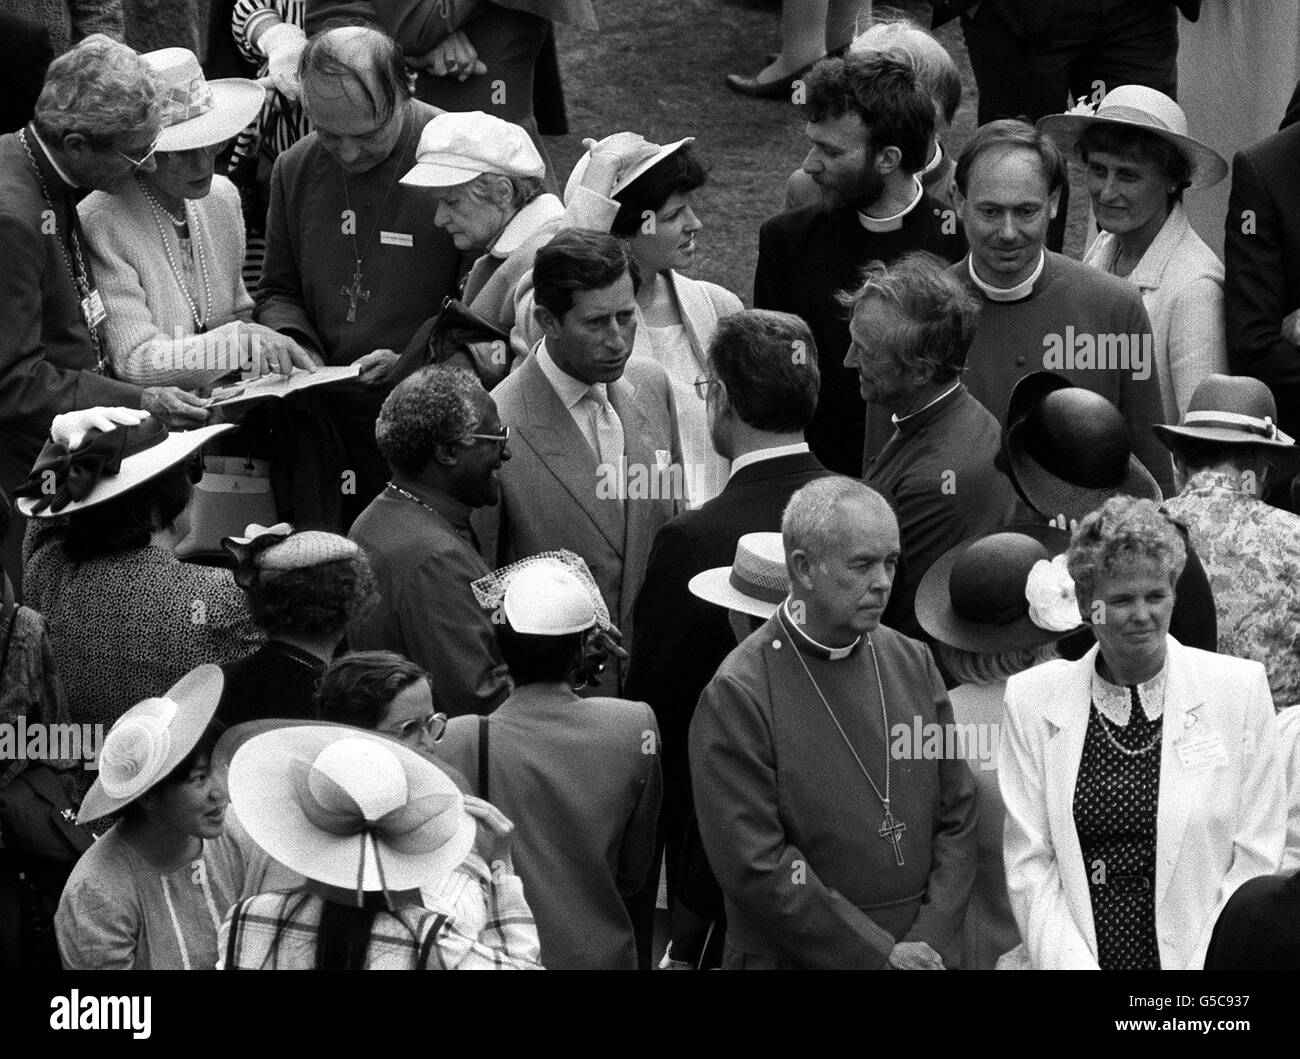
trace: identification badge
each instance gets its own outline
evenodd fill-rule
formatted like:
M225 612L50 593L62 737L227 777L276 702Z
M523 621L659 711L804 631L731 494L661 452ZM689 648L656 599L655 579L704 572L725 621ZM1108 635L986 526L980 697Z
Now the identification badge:
M657 469L661 470L665 470L670 467L672 462L670 450L655 450L655 457Z
M381 230L380 235L381 244L405 247L413 247L413 235L406 233L393 232Z
M1195 735L1189 733L1174 744L1183 767L1189 771L1198 772L1222 767L1228 763L1228 756L1222 739L1218 734L1208 735Z
M106 311L100 294L97 289L92 289L87 296L81 299L81 311L89 327L96 328L106 320Z

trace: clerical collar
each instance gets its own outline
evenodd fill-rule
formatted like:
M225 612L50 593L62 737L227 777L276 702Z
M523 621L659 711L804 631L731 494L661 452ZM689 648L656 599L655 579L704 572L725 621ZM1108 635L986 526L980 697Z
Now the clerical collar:
M999 288L991 286L977 275L973 261L973 254L968 254L967 259L968 272L972 280L988 299L995 302L1012 302L1021 300L1029 296L1034 286L1044 271L1046 260L1045 250L1040 250L1040 257L1036 269L1026 280L1012 288Z
M940 142L936 139L934 153L930 161L915 175L922 180L941 166L945 158L944 151Z
M1117 727L1126 727L1131 717L1131 686L1117 685L1104 679L1094 666L1092 678L1092 699L1103 715ZM1143 683L1136 685L1138 697L1144 713L1149 721L1155 721L1163 714L1169 662L1167 654L1165 661L1159 672ZM1102 657L1097 654L1098 663Z
M28 127L31 133L31 137L40 147L43 154L59 178L71 189L76 189L79 185L58 162L54 153L45 142L36 129L34 123L29 123Z
M896 428L903 428L916 422L917 417L944 401L956 392L962 385L959 378L951 387L918 409L902 417L895 415L891 417Z
M913 180L915 188L915 193L911 200L905 208L892 216L881 218L871 217L859 211L857 215L860 223L866 230L879 233L896 231L901 229L906 217L919 203L924 193L924 188L918 177L914 175Z
M850 657L862 642L861 634L849 645L836 648L829 647L814 639L801 629L789 611L789 597L780 606L781 623L796 642L798 648L823 660L838 661Z

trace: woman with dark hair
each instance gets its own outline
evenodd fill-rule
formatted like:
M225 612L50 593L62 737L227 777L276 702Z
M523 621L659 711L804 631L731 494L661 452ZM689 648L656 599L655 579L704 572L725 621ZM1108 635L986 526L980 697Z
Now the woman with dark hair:
M352 652L332 663L321 678L314 699L320 720L345 724L390 736L412 749L432 751L446 729L447 716L434 710L429 676L421 667L398 654L386 651Z
M20 510L31 518L24 546L24 585L27 603L44 615L74 722L111 724L132 704L153 695L199 663L233 661L260 645L262 638L229 571L185 564L174 556L175 545L186 536L194 459L205 443L234 427L223 423L186 432L170 432L157 420L135 409L99 408L55 416L50 438L25 484L17 490Z
M222 666L226 683L218 716L227 726L263 718L316 718L313 698L317 683L341 643L348 624L377 603L376 583L367 558L355 541L324 531L294 531L285 523L274 527L248 526L243 538L227 538L223 543L236 558L235 581L244 591L252 617L268 639L254 654Z
M536 935L510 860L510 824L491 804L462 796L449 777L426 757L388 738L342 726L297 725L255 732L233 751L229 772L231 798L255 843L302 881L289 890L261 894L235 905L221 931L224 969L538 969ZM460 894L473 885L464 868L472 862L482 865L501 901L482 924L467 923Z
M260 874L265 859L241 843L226 825L227 794L222 780L211 767L212 752L222 727L213 719L221 693L222 676L216 666L204 665L189 673L160 697L143 700L124 714L108 733L100 754L98 778L83 802L77 823L88 823L116 813L121 819L82 855L68 881L54 919L60 953L67 969L211 969L216 965L218 928L231 906Z
M1198 383L1205 375L1228 370L1223 315L1224 268L1214 253L1190 227L1182 200L1185 189L1210 187L1220 182L1229 171L1224 157L1187 134L1187 118L1175 101L1157 90L1134 84L1113 88L1095 109L1084 104L1069 113L1044 117L1037 124L1068 155L1072 152L1085 166L1093 213L1101 233L1084 254L1084 263L1125 278L1138 287L1152 324L1155 362L1148 367L1159 376L1165 423L1177 423Z
M500 646L515 682L515 692L488 717L453 717L435 752L473 781L473 790L516 822L515 855L537 924L543 963L550 969L636 969L637 949L626 898L643 888L653 857L661 792L658 725L648 705L615 698L578 698L573 685L584 686L601 666L592 664L585 648L589 638L610 630L607 610L586 564L571 552L551 552L523 559L474 583L480 603L494 610Z
M1168 635L1177 581L1188 552L1182 535L1152 501L1119 495L1086 516L1072 535L1065 565L1075 588L1078 614L1091 625L1098 644L1078 661L1053 660L1009 678L998 758L1000 791L1006 808L1004 855L1010 905L1034 969L1201 969L1216 919L1237 888L1250 877L1277 872L1285 846L1286 808L1277 729L1265 668L1259 663L1186 647Z

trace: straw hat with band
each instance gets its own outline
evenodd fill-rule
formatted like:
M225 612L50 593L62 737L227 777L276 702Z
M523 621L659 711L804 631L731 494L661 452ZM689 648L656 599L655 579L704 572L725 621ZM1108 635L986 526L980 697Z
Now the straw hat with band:
M1174 449L1179 437L1235 447L1249 447L1266 450L1270 457L1279 457L1289 465L1300 460L1300 446L1276 426L1277 414L1275 400L1269 387L1259 379L1210 373L1199 382L1190 399L1180 425L1156 425L1152 428L1163 443Z
M1052 562L1069 548L1069 533L1044 524L1020 523L953 547L931 564L918 587L915 604L918 622L936 640L963 651L998 653L1038 648L1085 628L1060 561Z
M1172 143L1187 159L1191 167L1190 187L1197 188L1213 186L1223 180L1228 171L1228 163L1217 151L1188 135L1186 117L1180 106L1168 96L1152 88L1136 85L1121 85L1108 92L1095 108L1082 102L1071 112L1044 116L1037 123L1037 127L1052 139L1065 154L1074 156L1079 138L1089 126L1100 123L1144 131Z
M610 192L610 197L615 198L648 170L682 147L694 143L695 137L688 137L666 145L658 146L654 153L638 161L618 176ZM572 203L577 188L581 185L591 159L591 151L582 155L574 167L566 183L564 194L565 205Z
M99 752L97 778L83 801L77 819L79 825L119 811L157 785L191 753L215 716L225 682L220 667L206 663L189 672L160 697L147 699L130 708L113 724Z
M691 578L688 588L693 595L710 603L766 620L772 617L790 592L790 582L781 534L776 532L758 532L743 535L737 543L733 565L706 570Z
M1132 452L1127 425L1118 409L1102 396L1073 385L1069 380L1049 372L1035 372L1022 378L1014 388L1007 408L1004 446L1011 479L1018 493L1033 509L1048 518L1063 514L1069 519L1080 519L1114 495L1128 495L1163 502L1160 486Z
M182 48L167 48L142 54L142 58L152 69L157 85L162 127L155 148L159 152L179 152L220 144L236 136L257 117L266 99L265 89L255 81L241 78L226 78L207 81L193 52Z
M50 517L73 514L115 498L147 482L191 456L213 438L236 428L236 424L224 423L182 432L170 432L161 421L151 416L134 426L119 426L110 431L89 430L79 444L72 448L59 441L47 441L25 483L14 490L20 512L29 517Z
M394 896L440 885L472 850L478 824L465 810L464 798L450 778L428 759L396 742L376 734L342 726L306 724L280 727L251 736L234 750L227 777L231 802L248 835L270 856L311 883L310 889L332 900L363 906L366 893L382 892L391 910L400 901Z

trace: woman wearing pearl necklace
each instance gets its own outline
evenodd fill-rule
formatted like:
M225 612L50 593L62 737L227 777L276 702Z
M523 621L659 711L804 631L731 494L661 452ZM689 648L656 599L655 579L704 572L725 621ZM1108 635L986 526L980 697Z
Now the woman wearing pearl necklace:
M161 130L152 151L134 162L135 176L112 193L94 192L78 208L106 309L105 340L114 375L144 385L172 385L203 394L231 371L281 371L313 367L312 361L293 341L252 321L253 303L243 284L244 233L238 193L226 178L214 175L214 164L225 143L255 118L264 101L264 90L255 82L242 79L205 80L194 54L174 47L144 55L157 80Z

